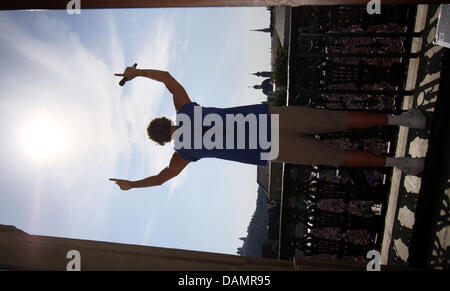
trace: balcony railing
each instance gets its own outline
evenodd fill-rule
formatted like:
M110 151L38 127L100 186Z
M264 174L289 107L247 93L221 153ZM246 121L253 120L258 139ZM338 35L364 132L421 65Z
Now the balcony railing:
M288 105L338 110L381 112L395 114L400 113L404 96L410 94L405 88L409 59L418 55L411 53L412 38L419 36L414 30L416 6L403 5L399 6L382 6L382 15L368 15L365 6L312 6L292 8L289 55ZM392 169L388 168L361 168L314 166L303 166L286 164L285 168L280 231L280 259L291 259L296 255L333 257L343 259L364 260L368 250L380 249ZM344 132L315 135L316 138L347 148L365 150L379 155L392 156L398 133L398 127L377 127L367 130L351 130Z

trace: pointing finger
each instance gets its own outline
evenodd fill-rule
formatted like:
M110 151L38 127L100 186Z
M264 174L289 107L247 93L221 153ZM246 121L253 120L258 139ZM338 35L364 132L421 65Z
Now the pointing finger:
M114 75L117 76L124 76L124 74L115 73Z

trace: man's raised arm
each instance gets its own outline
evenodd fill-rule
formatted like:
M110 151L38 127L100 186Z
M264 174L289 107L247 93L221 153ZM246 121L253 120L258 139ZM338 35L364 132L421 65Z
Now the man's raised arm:
M113 181L123 190L128 190L134 188L139 188L155 186L161 185L172 178L178 175L190 162L183 159L175 152L172 156L171 160L168 167L164 168L158 175L152 176L141 180L133 181L124 180L112 178L108 180Z
M137 69L134 67L127 67L123 74L114 74L118 76L126 77L129 81L139 76L145 77L164 83L167 89L171 92L173 96L173 100L176 111L177 110L187 103L191 102L190 98L183 87L171 76L169 72L165 71L149 69Z

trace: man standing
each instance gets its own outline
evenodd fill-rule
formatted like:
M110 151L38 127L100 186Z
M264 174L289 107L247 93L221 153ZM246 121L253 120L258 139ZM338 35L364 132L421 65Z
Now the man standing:
M127 67L123 74L114 74L131 80L137 77L146 77L163 83L172 94L177 118L175 126L167 117L154 118L147 127L148 137L159 144L164 145L175 139L174 153L168 166L158 174L141 180L133 181L111 178L122 190L160 185L179 174L190 163L205 158L217 158L258 165L267 165L267 160L307 165L321 165L367 167L396 167L408 175L419 175L424 168L424 158L391 158L357 150L346 150L305 135L331 132L344 131L350 128L365 128L388 125L400 125L415 128L426 128L426 118L420 110L414 109L399 115L314 109L298 106L290 106L270 107L266 104L259 104L228 108L203 107L191 100L183 87L167 71L137 69L133 67Z

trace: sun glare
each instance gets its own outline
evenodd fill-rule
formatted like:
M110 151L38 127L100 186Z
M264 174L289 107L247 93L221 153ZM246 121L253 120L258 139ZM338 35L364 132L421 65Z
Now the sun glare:
M44 115L41 115L28 121L23 128L22 135L22 146L26 153L34 159L39 160L54 158L63 151L65 144L64 128L56 121Z

